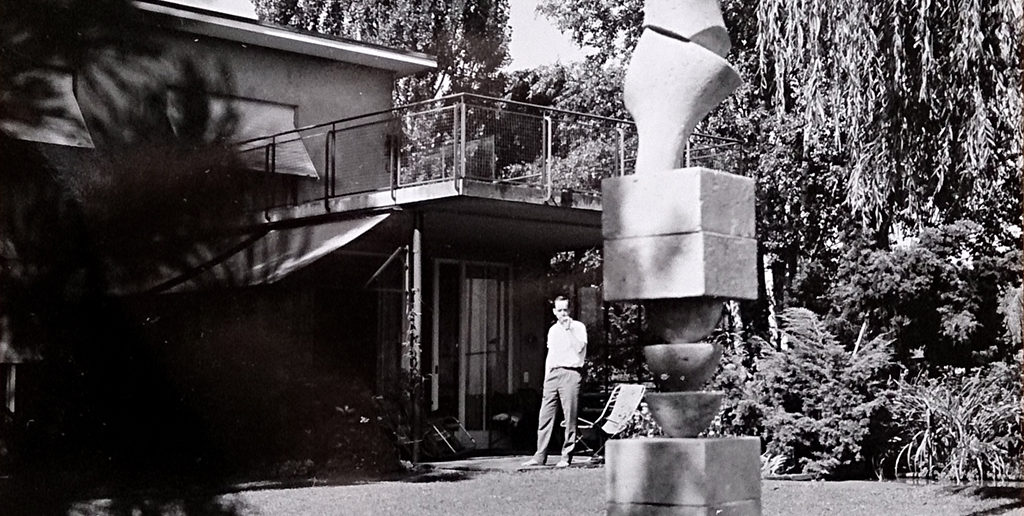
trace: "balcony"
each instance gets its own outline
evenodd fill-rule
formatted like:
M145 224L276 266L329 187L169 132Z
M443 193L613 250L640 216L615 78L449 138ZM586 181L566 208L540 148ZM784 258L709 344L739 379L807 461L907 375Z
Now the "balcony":
M633 122L470 94L460 94L248 140L237 145L243 164L261 174L262 180L254 206L270 222L334 213L412 204L454 197L469 197L599 211L601 179L632 173L637 140ZM729 169L738 152L740 141L696 133L687 146L686 165Z

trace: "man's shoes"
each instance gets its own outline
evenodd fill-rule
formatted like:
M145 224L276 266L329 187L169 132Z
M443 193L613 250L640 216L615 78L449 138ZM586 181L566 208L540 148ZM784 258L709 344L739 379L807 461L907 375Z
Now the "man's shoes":
M534 458L532 458L520 465L523 467L544 466L544 463L539 461Z
M570 462L566 459L562 459L554 466L557 468L565 468L570 466Z

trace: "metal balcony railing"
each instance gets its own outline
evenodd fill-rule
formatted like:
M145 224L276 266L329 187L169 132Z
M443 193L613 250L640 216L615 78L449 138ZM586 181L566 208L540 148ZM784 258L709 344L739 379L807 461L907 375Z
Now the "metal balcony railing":
M552 192L566 190L599 196L601 179L631 173L635 161L637 137L633 122L470 94L458 94L249 140L238 144L243 163L264 173L263 206L272 208L322 201L327 205L331 199L363 193L398 189L450 180L458 189L468 180L537 189L550 199ZM686 164L731 170L730 162L738 157L739 141L710 135L694 134L686 150ZM316 180L289 173L311 162L319 174Z

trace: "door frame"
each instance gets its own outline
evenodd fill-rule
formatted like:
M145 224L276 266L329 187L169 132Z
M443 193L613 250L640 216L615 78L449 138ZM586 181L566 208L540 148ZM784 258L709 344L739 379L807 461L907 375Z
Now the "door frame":
M459 351L457 355L459 361L458 368L458 419L465 424L467 367L464 357L464 343L468 333L468 320L465 316L469 307L469 301L466 289L466 270L468 266L496 267L504 270L507 274L507 290L504 294L506 326L503 331L507 347L507 392L512 392L514 385L513 366L515 355L513 340L515 321L514 298L514 266L510 263L475 260L465 260L445 258L433 258L431 354L430 376L431 380L431 395L430 406L432 411L439 409L439 384L438 380L440 341L440 302L439 285L441 263L459 265ZM488 432L488 422L486 416L486 395L483 431Z

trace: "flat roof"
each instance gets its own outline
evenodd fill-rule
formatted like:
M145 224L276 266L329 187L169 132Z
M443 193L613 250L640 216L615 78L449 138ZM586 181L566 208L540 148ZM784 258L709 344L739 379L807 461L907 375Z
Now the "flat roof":
M159 25L172 29L290 52L391 71L399 75L408 75L436 68L436 58L423 53L396 50L388 47L292 29L260 22L243 17L195 7L153 0L134 0L133 4L140 10L165 18L166 22Z

